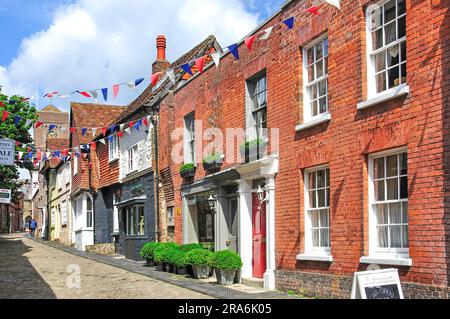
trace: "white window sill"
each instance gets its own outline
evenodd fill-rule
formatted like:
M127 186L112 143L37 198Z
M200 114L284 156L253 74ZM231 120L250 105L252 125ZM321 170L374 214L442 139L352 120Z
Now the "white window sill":
M387 265L406 266L412 266L412 258L400 257L378 256L365 256L360 258L360 263L369 264L378 264Z
M357 104L357 109L360 110L367 108L374 105L394 99L407 94L410 92L409 87L408 85L404 84L401 85L396 87L395 87L384 92L379 95Z
M326 113L321 114L302 124L297 125L296 128L295 128L297 132L300 131L305 130L311 127L327 122L331 120L331 114L328 112L324 112Z
M118 158L109 159L109 164L116 162L120 159L117 157Z
M296 256L297 260L301 260L308 261L308 260L313 261L319 261L332 262L333 260L331 254L327 254L325 253L321 254L307 253L303 253L305 254L300 254Z

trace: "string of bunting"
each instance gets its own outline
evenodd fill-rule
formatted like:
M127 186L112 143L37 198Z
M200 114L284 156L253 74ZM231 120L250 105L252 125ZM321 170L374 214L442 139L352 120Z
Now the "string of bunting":
M221 57L221 51L210 53L198 58L179 65L176 65L165 71L165 73L171 82L175 84L175 69L180 68L186 73L193 76L192 66L194 65L199 72L202 73L204 68L207 57L210 55L218 69ZM285 25L290 31L294 26L294 16L290 17L246 38L244 41L248 50L251 51L256 40L267 40L270 36L274 28L278 25ZM78 94L87 98L92 98L97 100L99 90L103 97L104 101L108 101L109 92L110 88L95 88L97 89L77 90L70 93L53 92L44 94L44 98L67 98L74 94ZM146 79L150 78L152 87L156 85L164 73L162 72L158 72L149 76L145 76L132 81L128 81L116 84L112 86L113 99L118 96L121 86L126 85L131 89L135 89ZM238 42L225 47L233 55L236 60L240 59ZM320 10L321 5L314 5L305 10L314 15L320 15ZM323 0L326 2L340 9L340 0Z

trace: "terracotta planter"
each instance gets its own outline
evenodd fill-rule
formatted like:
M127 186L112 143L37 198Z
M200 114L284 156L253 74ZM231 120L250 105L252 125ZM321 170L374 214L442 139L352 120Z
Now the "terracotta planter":
M216 277L218 284L223 285L230 285L234 284L236 275L236 269L229 270L219 269L216 268L215 270L216 274Z
M205 265L192 265L193 272L194 278L199 279L207 279L209 276L210 271L209 266Z

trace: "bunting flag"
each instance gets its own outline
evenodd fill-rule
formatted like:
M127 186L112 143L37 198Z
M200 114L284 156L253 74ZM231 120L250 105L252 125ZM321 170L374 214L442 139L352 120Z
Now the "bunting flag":
M237 60L239 60L239 55L238 46L237 44L233 44L227 47L228 49L232 54L235 58Z
M95 151L96 151L96 142L91 142L90 145L92 150Z
M19 123L21 119L21 116L16 115L14 118L14 124L17 126Z
M98 141L104 145L106 145L105 139L101 139Z
M97 99L98 95L96 90L91 90L93 91L90 91L91 96L95 99Z
M26 127L30 126L33 122L32 120L28 119L26 119L25 127L26 125Z
M195 60L195 65L201 74L203 71L204 65L206 58L206 56L203 56Z
M118 137L123 137L123 132L121 131L120 130L117 134Z
M110 127L111 133L112 133L117 129L117 125L113 125Z
M140 79L136 79L134 83L135 87L136 87L144 81L144 78L138 78Z
M22 157L24 153L25 152L20 152L19 150L18 155L18 156L19 161Z
M218 52L211 53L211 57L212 57L214 62L216 66L217 69L219 67L221 52L218 51Z
M104 127L101 129L102 131L103 136L106 136L106 133L107 129L108 128Z
M156 73L151 75L151 85L154 86L157 84L159 77L161 73L159 72Z
M119 128L120 126L120 131L123 131L125 124L120 124L120 125Z
M35 124L35 128L38 128L44 124L43 122L36 122Z
M184 71L192 76L193 74L190 66L189 63L184 63L186 64L181 65L181 67L183 70Z
M76 132L76 128L75 127L71 127L70 129L70 133L72 133L72 134Z
M145 126L149 126L148 123L148 119L146 118L143 119L143 123Z
M116 85L113 86L113 98L116 98L118 94L120 86L116 84Z
M110 144L113 140L113 137L115 136L111 135L107 137Z
M134 124L134 122L132 121L129 122L129 127L131 128Z
M128 129L127 127L124 131L128 134L131 135L131 131L130 127Z
M324 0L328 3L338 8L339 9L341 9L340 4L340 0Z
M314 15L320 15L319 11L319 7L314 5L313 6L307 9L306 11Z
M174 70L173 68L166 70L166 74L169 78L172 83L173 84L175 85L176 84Z
M129 82L127 82L126 85L131 89L136 90L135 82L131 81Z
M250 50L251 52L256 36L256 35L253 35L245 39L245 43L249 51Z
M85 97L91 98L90 97L92 96L87 93L88 92L82 91L77 91L78 93Z
M103 88L101 89L103 97L105 102L107 101L108 89L109 88Z
M282 22L288 27L288 29L292 29L294 24L294 17L291 17L287 19Z
M53 130L55 127L56 129L56 125L54 124L50 124L48 128L48 130L49 132Z
M82 153L81 155L83 159L86 159L87 157L87 153Z
M271 34L272 30L273 30L273 26L268 28L262 31L265 33L260 37L260 39L267 40Z
M0 102L0 107L4 107L5 106L3 102L1 100Z
M9 112L5 110L3 110L2 115L2 121L4 122L7 118L9 116Z
M92 129L92 133L93 137L95 137L97 129L98 128L92 128L91 131Z
M81 128L82 135L83 137L86 133L87 131L87 128L82 128L82 130Z

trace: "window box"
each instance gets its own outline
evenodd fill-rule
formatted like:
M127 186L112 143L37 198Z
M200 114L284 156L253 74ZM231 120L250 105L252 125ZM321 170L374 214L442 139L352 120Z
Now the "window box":
M259 138L251 141L248 141L240 145L240 151L241 157L245 158L245 163L248 163L255 160L261 159L266 153L267 145L267 141Z
M224 155L219 153L220 154L215 154L206 156L203 160L203 167L205 171L214 172L215 172L219 171L223 163L223 159Z
M190 178L195 176L196 167L195 166L193 163L185 163L187 164L183 164L180 168L180 176L183 178Z

